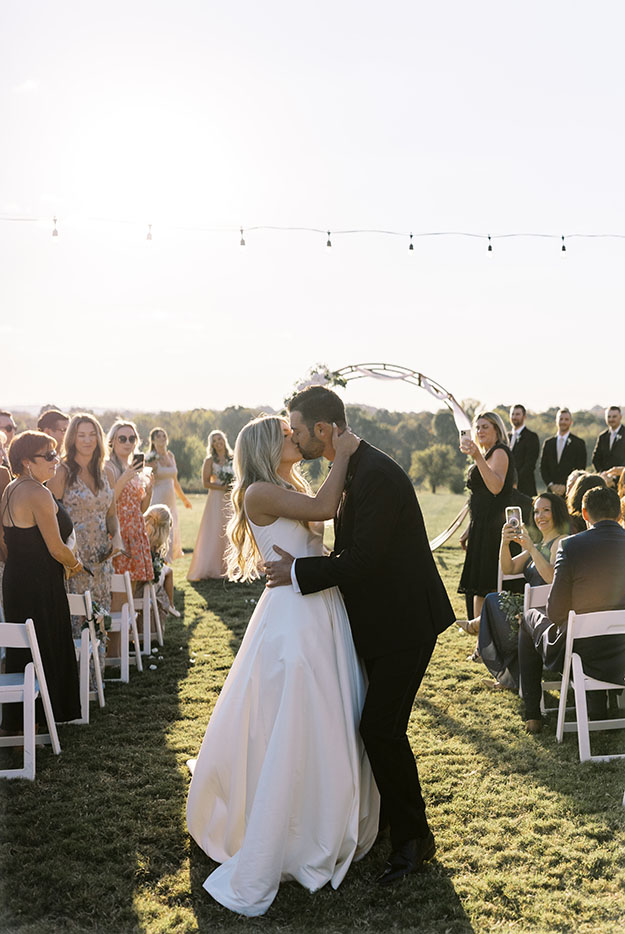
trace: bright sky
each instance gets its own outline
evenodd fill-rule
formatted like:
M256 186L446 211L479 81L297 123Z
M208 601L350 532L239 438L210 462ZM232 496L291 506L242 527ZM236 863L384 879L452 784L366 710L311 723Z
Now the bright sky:
M312 364L322 360L332 368L378 360L414 368L438 381L459 399L471 397L486 403L524 401L530 409L565 403L574 408L625 401L622 365L625 239L569 240L564 255L557 239L496 239L490 255L483 239L416 237L429 231L625 234L624 9L620 0L485 0L473 4L462 0L316 0L106 0L4 0L0 6L0 216L39 218L41 223L0 221L0 406L44 403L159 409L278 404ZM357 381L345 398L403 410L429 407L427 395L407 386ZM325 233L248 231L240 248L238 226L273 225L331 229L372 228L415 233L415 250L408 252L408 237L334 234L328 251ZM60 237L50 237L55 213Z

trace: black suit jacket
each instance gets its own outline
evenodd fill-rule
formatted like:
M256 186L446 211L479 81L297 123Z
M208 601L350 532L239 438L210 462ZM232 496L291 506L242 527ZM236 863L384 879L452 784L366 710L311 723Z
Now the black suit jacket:
M562 629L566 627L570 609L581 613L625 608L625 530L615 521L605 520L588 529L562 541L556 557L553 582L547 604L547 616ZM576 646L590 675L618 682L623 681L625 674L625 637L618 636L606 637L602 636L580 641Z
M599 435L592 456L592 463L596 471L600 472L613 467L625 465L625 426L621 425L618 430L618 434L614 442L612 449L610 451L610 429L606 430Z
M536 496L535 469L540 450L538 435L524 426L520 436L512 449L512 457L517 473L517 487L520 491L528 496ZM508 437L512 439L512 432Z
M364 659L412 649L431 642L454 621L455 616L431 552L421 511L411 481L399 465L381 451L362 440L349 463L345 490L335 523L335 551L329 556L299 558L295 564L295 574L303 595L339 585L344 598L357 651Z
M587 453L585 441L570 433L559 464L557 458L556 436L544 440L540 464L540 472L546 487L551 483L565 484L569 474L576 469L585 469L587 462Z

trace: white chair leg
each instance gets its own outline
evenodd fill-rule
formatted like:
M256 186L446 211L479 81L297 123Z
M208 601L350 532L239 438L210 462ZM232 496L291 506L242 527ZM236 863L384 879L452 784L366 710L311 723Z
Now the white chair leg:
M143 668L141 656L141 649L136 617L136 613L131 619L130 622L135 650L135 659L136 667L139 672L143 672Z
M567 705L567 698L570 676L570 664L565 663L561 682L556 733L556 738L558 743L562 743L563 739L564 728Z
M91 649L94 662L94 673L96 685L96 689L99 705L102 709L105 705L102 675L100 664L100 643L96 636L95 627L93 620L89 620L89 633L91 645Z
M24 678L23 728L23 734L24 744L23 749L24 763L23 776L29 780L34 780L36 767L35 720L35 673L33 664L29 663L25 669Z
M89 629L82 629L81 637L80 658L80 694L81 716L79 723L85 724L89 724L89 668L90 644Z
M143 608L142 612L143 620L143 652L146 656L151 654L151 622L150 589L148 585L146 584L143 589Z
M125 683L129 683L129 624L127 606L122 611L122 616L120 626L120 636L121 646L120 651L121 655L120 662L120 673L121 681Z
M154 584L150 584L150 600L155 623L155 629L156 631L158 644L162 647L164 643L163 635L163 631L160 618L160 613Z
M589 731L587 704L583 670L580 658L576 653L572 653L572 661L577 727L580 762L588 761L591 757Z

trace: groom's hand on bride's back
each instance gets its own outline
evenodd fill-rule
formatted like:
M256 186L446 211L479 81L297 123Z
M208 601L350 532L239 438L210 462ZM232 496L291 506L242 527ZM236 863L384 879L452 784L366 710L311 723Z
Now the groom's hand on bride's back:
M291 569L294 559L292 555L275 544L273 548L276 553L280 555L280 560L265 563L264 569L267 579L267 587L273 587L291 585Z

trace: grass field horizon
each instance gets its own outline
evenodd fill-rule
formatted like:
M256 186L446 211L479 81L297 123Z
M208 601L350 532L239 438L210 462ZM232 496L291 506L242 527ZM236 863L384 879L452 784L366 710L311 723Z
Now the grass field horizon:
M518 697L491 693L482 684L487 669L466 660L473 641L453 627L442 634L418 696L409 727L438 850L425 871L386 891L371 885L388 852L378 846L352 868L336 893L328 887L312 895L293 882L285 884L265 917L242 919L212 901L201 884L215 866L187 836L184 811L189 780L186 760L197 753L208 720L263 584L239 585L222 581L186 582L186 573L205 497L197 495L192 511L180 510L185 556L175 564L176 602L184 618L167 622L164 647L142 675L132 671L130 685L108 685L106 709L93 708L89 727L61 727L62 756L55 758L47 747L38 753L36 782L0 782L0 932L23 934L98 932L102 934L192 934L196 932L316 932L385 931L431 934L566 934L620 934L625 927L625 809L621 805L625 783L623 762L579 764L576 737L567 734L563 745L556 744L553 720L538 738L524 734ZM430 539L446 526L465 499L442 493L419 493ZM456 611L461 614L464 602L456 592L463 556L456 537L434 554ZM624 732L593 735L593 750L625 752ZM2 761L16 753L2 750Z

